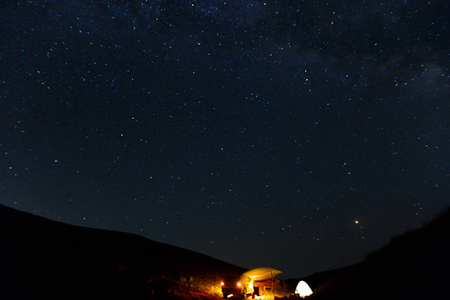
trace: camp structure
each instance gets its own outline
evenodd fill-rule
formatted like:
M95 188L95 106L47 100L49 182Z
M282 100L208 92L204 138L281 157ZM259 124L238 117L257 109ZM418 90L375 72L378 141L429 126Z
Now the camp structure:
M254 299L274 299L275 296L281 298L286 296L286 292L279 279L274 277L283 272L272 268L263 267L250 270L246 272L241 275L240 280L243 286L244 298L250 296Z
M295 290L295 294L301 297L302 298L304 298L311 295L313 293L311 289L308 284L304 281L300 281L297 285L297 286Z

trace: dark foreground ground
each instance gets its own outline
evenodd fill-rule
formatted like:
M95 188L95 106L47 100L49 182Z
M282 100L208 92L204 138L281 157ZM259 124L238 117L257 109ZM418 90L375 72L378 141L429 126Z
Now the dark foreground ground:
M139 236L124 233L77 227L52 221L0 205L0 256L3 260L1 285L3 295L11 295L8 299L192 299L221 299L220 282L225 275L234 274L238 276L247 270L198 253L149 240ZM379 251L369 254L363 262L346 268L314 274L306 278L285 280L287 291L292 293L299 279L305 280L315 292L309 299L449 299L448 287L450 282L450 209L426 226L395 238Z

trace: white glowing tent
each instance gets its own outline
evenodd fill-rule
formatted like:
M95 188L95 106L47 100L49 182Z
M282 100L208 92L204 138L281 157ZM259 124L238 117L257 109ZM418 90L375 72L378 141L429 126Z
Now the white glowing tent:
M295 294L297 294L301 297L303 298L307 296L309 296L313 293L311 289L308 284L304 281L300 281L297 286L295 290Z

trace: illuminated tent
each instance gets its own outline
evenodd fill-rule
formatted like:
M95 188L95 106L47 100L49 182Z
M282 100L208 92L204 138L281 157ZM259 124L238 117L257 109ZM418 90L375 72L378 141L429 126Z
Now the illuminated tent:
M300 281L297 286L295 290L295 294L297 294L301 297L303 298L307 296L309 296L313 293L311 289L308 284L304 281Z

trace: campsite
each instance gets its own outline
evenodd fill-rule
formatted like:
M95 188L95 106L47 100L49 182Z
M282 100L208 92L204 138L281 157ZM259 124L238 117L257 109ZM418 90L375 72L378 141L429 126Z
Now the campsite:
M235 281L230 284L225 284L226 280L222 281L222 292L223 298L246 298L250 297L253 299L259 299L288 298L293 296L297 296L303 298L312 295L312 291L305 281L300 281L296 286L294 291L291 287L287 287L284 281L276 277L283 272L279 270L266 267L258 267L244 272L239 278L235 276Z
M5 258L3 269L5 276L3 283L3 293L16 295L15 299L201 299L223 299L220 283L225 276L233 274L239 277L244 274L256 281L262 282L268 278L244 268L226 263L205 255L153 241L131 234L72 226L15 210L4 206L0 206L0 228L1 256ZM294 291L301 281L307 282L313 293L307 299L446 299L446 284L449 280L450 261L448 255L450 248L446 238L450 232L450 209L422 228L397 237L380 250L368 255L364 261L342 269L316 273L303 278L281 280L284 295L274 293L277 298L301 297ZM255 285L261 291L260 296L264 295L262 287ZM248 292L248 299L255 292ZM268 276L277 275L280 270Z

